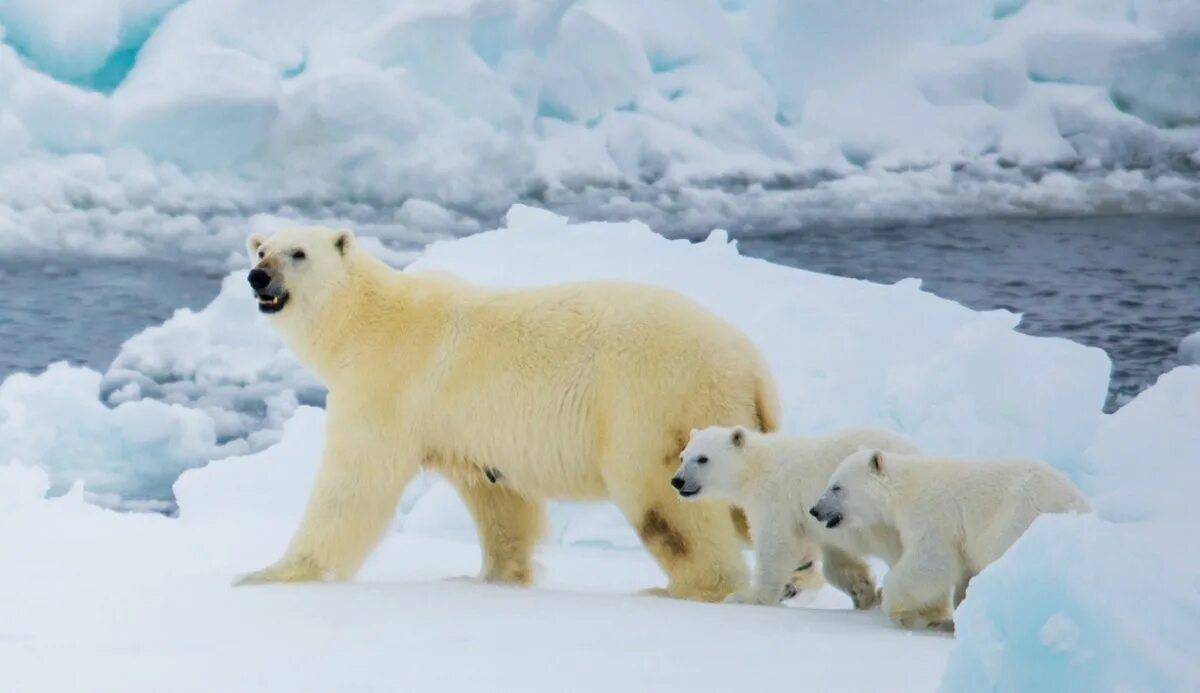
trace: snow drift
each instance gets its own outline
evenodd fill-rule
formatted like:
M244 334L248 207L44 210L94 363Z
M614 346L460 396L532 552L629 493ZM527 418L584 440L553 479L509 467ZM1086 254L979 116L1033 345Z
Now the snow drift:
M892 3L586 0L457 0L451 3L299 0L284 7L247 0L71 0L53 3L6 0L0 6L0 247L125 255L184 250L219 260L253 213L376 224L385 237L410 238L423 231L466 233L494 224L513 202L525 200L581 218L642 218L663 232L789 228L808 221L873 223L954 215L1119 212L1194 212L1200 209L1199 10L1179 0L1088 1L939 0L905 7Z

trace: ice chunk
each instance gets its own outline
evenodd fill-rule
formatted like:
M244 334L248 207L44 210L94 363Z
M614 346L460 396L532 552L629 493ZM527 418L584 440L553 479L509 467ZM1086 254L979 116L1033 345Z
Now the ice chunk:
M78 480L84 482L89 492L133 498L169 499L169 484L184 470L238 449L218 446L213 419L200 411L153 400L142 400L108 408L99 401L100 373L59 362L38 375L14 374L0 383L0 465L16 460L46 468L52 483L50 492L61 493Z
M1176 368L1111 416L1106 416L1085 456L1090 471L1096 515L1042 517L1005 556L973 579L965 600L956 612L957 644L947 670L942 690L1018 690L1038 688L1069 690L1183 690L1194 687L1200 676L1200 555L1195 534L1196 517L1194 493L1200 474L1200 366Z
M218 262L230 248L228 229L254 213L396 225L412 240L427 232L463 232L494 225L513 202L534 201L580 219L643 219L662 232L698 234L717 226L749 231L793 228L807 221L876 223L962 215L1200 211L1200 181L1195 174L1200 87L1194 78L1200 17L1188 3L1116 3L928 2L916 7L819 1L803 3L600 0L586 3L488 2L440 3L297 0L284 8L251 0L70 0L54 3L13 0L0 4L0 132L0 227L0 243L125 255L186 247ZM445 227L436 215L395 213L414 198L451 212L457 223Z
M1196 364L1200 364L1200 331L1189 335L1181 340L1178 349L1178 358L1181 363L1187 365Z
M144 398L160 399L206 412L213 420L221 440L250 437L255 450L276 440L274 433L300 403L321 404L324 400L324 388L290 356L275 333L259 315L246 286L243 270L228 275L217 298L199 313L183 308L161 326L147 329L126 342L104 377L104 399L111 404Z

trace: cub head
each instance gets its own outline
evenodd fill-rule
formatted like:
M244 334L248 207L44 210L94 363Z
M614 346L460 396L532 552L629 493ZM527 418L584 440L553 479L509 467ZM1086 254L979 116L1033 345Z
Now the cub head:
M680 455L681 465L670 482L683 499L695 500L702 496L729 500L741 487L746 467L746 458L750 441L750 432L742 427L725 427L716 426L698 430L693 430L688 443Z
M317 228L295 228L282 231L268 238L258 234L251 235L246 242L252 268L248 275L248 281L262 313L274 316L283 316L295 313L309 313L321 307L329 296L345 284L348 276L347 261L354 247L355 239L351 232Z
M878 450L861 450L846 457L839 465L831 477L823 494L809 512L819 522L831 529L838 527L863 527L877 523L881 518L886 501L888 463L883 452Z

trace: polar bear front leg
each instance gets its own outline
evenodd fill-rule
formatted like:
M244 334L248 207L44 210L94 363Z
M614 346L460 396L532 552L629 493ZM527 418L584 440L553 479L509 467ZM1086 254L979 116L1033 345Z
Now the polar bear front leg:
M950 594L960 572L957 560L944 548L937 546L906 548L904 554L885 576L882 592L882 607L892 620L902 627L910 629L924 629L953 630L953 614L950 602Z
M482 565L480 577L483 581L525 586L531 584L533 577L532 553L543 534L545 525L543 504L525 497L499 483L491 482L481 475L476 478L453 478L454 482L475 523L482 551Z
M418 468L418 455L400 453L401 446L379 439L379 427L339 416L331 400L328 417L325 452L303 518L284 556L274 564L236 580L239 585L352 578L391 521L402 490Z
M777 520L757 516L751 519L751 531L756 559L754 577L751 585L728 596L724 601L728 603L770 605L778 605L784 597L785 590L803 552L790 529Z

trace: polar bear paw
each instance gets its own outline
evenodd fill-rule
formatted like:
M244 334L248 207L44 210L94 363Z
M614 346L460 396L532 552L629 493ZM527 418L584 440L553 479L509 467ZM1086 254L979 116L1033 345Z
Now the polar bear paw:
M323 580L322 571L310 560L299 561L279 562L263 569L242 575L236 578L233 583L234 586L241 586L296 582L309 582Z

